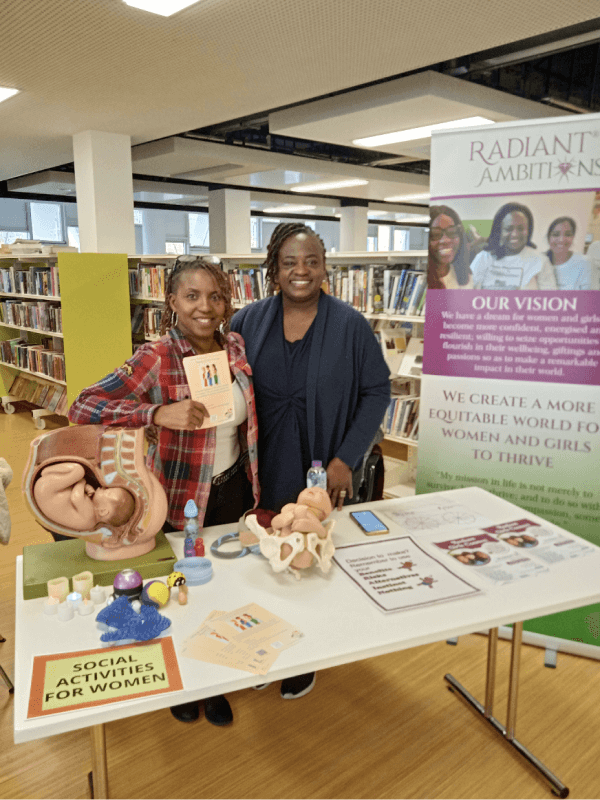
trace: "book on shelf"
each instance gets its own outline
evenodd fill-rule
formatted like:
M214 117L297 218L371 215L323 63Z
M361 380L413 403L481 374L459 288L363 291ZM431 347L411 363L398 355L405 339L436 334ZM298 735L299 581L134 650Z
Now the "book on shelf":
M23 301L14 299L0 301L0 322L16 327L27 328L50 332L62 332L62 311L60 306L46 301Z
M411 337L408 343L403 357L398 370L398 375L417 378L421 376L422 372L423 352L423 339L418 337Z
M414 429L415 421L418 417L419 397L415 395L410 395L406 396L393 396L391 400L383 420L382 426L384 434L400 438L410 438L410 435Z
M144 307L140 305L133 306L133 310L131 318L131 328L133 336L143 333L144 329Z
M397 373L407 345L407 339L405 333L397 329L391 329L384 326L375 333L379 333L384 357L392 373Z
M24 264L14 265L0 269L0 291L10 294L26 294L58 297L60 293L59 271L57 264L37 264L28 266Z
M166 285L169 276L173 268L172 264L154 263L143 262L134 267L130 267L128 271L130 297L142 299L163 300L165 295Z
M266 268L258 267L253 264L239 264L226 272L229 280L232 296L232 301L238 304L244 304L262 299L266 296Z
M11 396L49 410L58 414L64 414L66 410L66 404L67 400L66 391L66 387L46 382L34 376L20 375L15 378L12 384L9 393Z
M150 307L145 307L143 310L143 319L144 337L147 339L156 339L160 337L160 325L162 314L162 308Z
M373 314L406 314L406 308L413 298L413 293L406 294L408 276L424 275L421 271L409 265L399 265L383 266L375 264L366 265L337 265L328 270L328 281L331 294L344 302L348 303L362 313ZM414 282L411 278L411 288Z
M0 343L0 353L2 361L18 368L40 373L57 380L65 381L65 361L64 354L54 349L52 339L44 337L43 344L33 344L21 338L9 340Z

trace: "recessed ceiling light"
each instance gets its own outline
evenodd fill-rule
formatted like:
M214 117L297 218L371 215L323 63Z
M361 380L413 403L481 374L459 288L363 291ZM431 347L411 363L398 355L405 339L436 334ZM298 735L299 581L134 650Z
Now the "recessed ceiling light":
M287 205L282 205L265 208L264 207L263 212L268 213L295 213L307 211L311 211L316 209L316 205L298 205L291 204Z
M375 147L389 144L398 143L421 139L430 137L433 131L469 127L474 127L493 124L493 120L478 116L471 117L399 131L352 140L354 145L365 147Z
M163 16L168 17L200 1L198 0L123 0L128 6L136 8Z
M421 193L415 194L402 195L383 198L387 202L405 202L422 201L426 201L430 199L430 193Z
M309 193L315 191L323 191L331 189L344 188L369 184L367 180L357 179L349 179L347 180L343 180L330 182L307 184L302 184L294 187L290 187L291 192L292 191Z
M0 102L1 102L13 96L20 91L17 89L4 87L0 87Z

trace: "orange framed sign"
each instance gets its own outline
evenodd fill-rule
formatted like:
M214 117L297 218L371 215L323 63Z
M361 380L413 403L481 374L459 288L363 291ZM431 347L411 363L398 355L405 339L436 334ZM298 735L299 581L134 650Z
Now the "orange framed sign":
M166 638L120 646L34 657L32 680L28 710L29 718L138 698L144 696L171 692L182 690L183 686L172 638Z

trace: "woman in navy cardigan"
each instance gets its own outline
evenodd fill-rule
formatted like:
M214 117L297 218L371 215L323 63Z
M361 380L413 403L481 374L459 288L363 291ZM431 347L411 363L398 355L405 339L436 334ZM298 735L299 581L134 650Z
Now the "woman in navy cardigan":
M281 223L273 233L267 253L267 283L270 293L278 287L278 294L251 304L236 313L231 322L231 329L241 334L245 341L248 361L253 371L259 426L259 473L262 507L277 510L286 502L294 502L306 483L306 473L313 460L320 460L327 469L328 489L333 505L341 507L344 497L352 498L352 470L359 465L377 433L390 399L389 370L370 326L361 314L343 302L324 293L320 287L326 278L325 250L322 240L307 226L296 223Z
M244 307L234 315L229 327L245 339L247 359L252 368L258 419L259 476L262 508L278 511L285 503L294 502L306 483L306 473L314 459L326 466L328 491L334 508L353 496L353 469L359 466L374 440L390 400L389 370L370 326L360 313L341 301L323 292L321 287L326 278L325 247L319 236L309 227L296 223L282 223L274 230L267 251L266 278L269 294L278 293ZM284 680L281 693L285 699L300 697L312 689L315 677L313 673Z

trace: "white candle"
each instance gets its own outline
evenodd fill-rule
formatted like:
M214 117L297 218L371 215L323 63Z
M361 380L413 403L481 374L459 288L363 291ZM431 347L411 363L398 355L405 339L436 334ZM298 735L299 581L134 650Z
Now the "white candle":
M66 599L67 603L75 609L82 603L82 595L78 592L73 592L68 595Z
M78 609L79 614L83 616L91 614L94 612L95 608L94 604L89 600L84 599L84 601L78 605Z
M74 618L74 610L70 603L65 602L60 604L58 608L58 618L62 621L68 621Z
M106 598L104 587L97 585L90 590L90 597L93 603L97 605L103 604Z
M54 597L49 597L44 600L43 613L47 615L52 615L56 614L59 607L59 602L58 598Z

